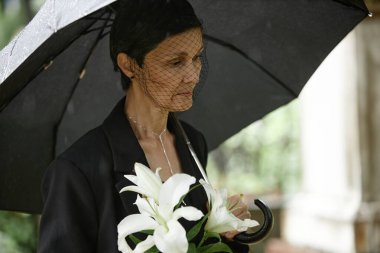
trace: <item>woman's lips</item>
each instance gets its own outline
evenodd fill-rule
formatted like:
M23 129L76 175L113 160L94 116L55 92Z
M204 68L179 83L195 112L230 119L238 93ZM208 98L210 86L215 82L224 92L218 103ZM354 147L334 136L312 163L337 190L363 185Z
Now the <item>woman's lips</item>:
M178 93L177 95L182 96L192 96L192 92L180 92L182 93Z

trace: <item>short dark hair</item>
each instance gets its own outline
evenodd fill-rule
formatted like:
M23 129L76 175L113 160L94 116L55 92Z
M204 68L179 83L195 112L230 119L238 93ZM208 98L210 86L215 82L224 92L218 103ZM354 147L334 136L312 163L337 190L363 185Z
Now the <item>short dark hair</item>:
M143 66L145 57L147 53L154 49L157 45L168 37L182 33L194 28L202 28L202 24L196 15L191 5L185 0L119 0L116 16L110 34L110 50L111 58L113 62L115 70L119 69L117 62L117 55L122 52L125 53L134 60L141 67ZM120 71L122 80L123 89L127 90L130 85L131 80Z

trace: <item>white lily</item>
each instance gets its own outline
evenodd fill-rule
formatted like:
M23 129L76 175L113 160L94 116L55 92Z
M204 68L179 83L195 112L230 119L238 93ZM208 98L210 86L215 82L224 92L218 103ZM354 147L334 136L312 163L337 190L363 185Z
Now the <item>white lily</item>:
M133 191L154 199L156 201L158 201L158 194L162 186L162 181L159 175L160 168L158 168L154 174L149 168L144 165L140 163L135 163L134 167L136 175L125 175L123 176L136 185L133 185L122 188L120 192L129 191Z
M225 189L219 190L215 190L212 186L201 179L200 182L204 188L207 194L209 202L209 206L211 207L205 228L206 231L211 232L222 233L234 230L236 230L240 232L245 231L250 227L253 227L259 225L257 221L249 219L242 220L238 218L228 209L227 204L227 192Z
M129 252L140 252L141 249L145 250L155 245L162 252L178 253L187 252L188 246L188 242L186 236L186 231L178 221L178 219L182 218L193 221L198 220L204 215L201 211L193 207L180 207L175 209L176 205L180 202L182 196L188 192L191 185L195 183L195 178L186 174L175 174L162 184L158 172L155 174L148 168L139 164L135 164L136 176L125 176L138 185L133 187L129 186L122 189L122 191L132 191L143 194L146 197L142 198L138 195L135 203L139 210L140 214L129 215L118 225L119 239L119 250L124 253ZM153 236L148 236L144 241L139 243L133 251L124 239L129 235L144 230L150 230L154 230ZM147 186L148 182L154 181L158 177L161 184L157 184L153 187ZM156 193L150 192L157 189Z
M126 217L119 223L117 227L118 235L118 250L124 253L141 253L146 251L154 245L154 241L152 236L148 236L145 240L136 245L135 249L132 250L125 239L128 235L145 230L154 229L158 226L155 220L148 216L143 214L133 214Z

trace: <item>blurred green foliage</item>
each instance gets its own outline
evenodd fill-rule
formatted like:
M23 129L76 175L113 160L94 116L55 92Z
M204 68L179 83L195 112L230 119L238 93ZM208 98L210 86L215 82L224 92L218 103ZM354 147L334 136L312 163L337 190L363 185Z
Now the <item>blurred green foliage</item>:
M37 238L38 220L37 222L38 216L34 215L20 213L14 212L0 211L0 251L6 253L29 253L36 252Z
M239 133L222 144L218 149L211 152L209 159L208 171L211 181L216 185L220 187L226 187L230 193L254 193L255 195L272 194L290 194L294 192L299 188L300 182L300 129L298 105L298 99L289 104L280 108L244 129Z
M44 0L0 0L0 48L5 47L8 42L30 21L42 4L43 4Z

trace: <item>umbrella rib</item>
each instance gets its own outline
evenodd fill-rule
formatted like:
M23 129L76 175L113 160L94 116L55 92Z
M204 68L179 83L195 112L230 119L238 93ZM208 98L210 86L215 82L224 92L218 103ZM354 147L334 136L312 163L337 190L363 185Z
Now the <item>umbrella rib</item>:
M114 21L114 20L113 18L109 18L97 17L88 16L83 19L93 20L97 20L110 21Z
M100 36L100 39L102 39L106 36L110 34L111 31L110 30L104 33Z
M74 38L68 43L66 47L61 50L54 55L49 57L47 61L40 67L34 71L31 75L28 82L29 82L35 78L50 65L53 60L60 54L70 45L79 38L82 34L79 34L78 36ZM25 87L25 85L15 93L12 97L12 98L7 101L1 105L0 106L0 112L5 108L8 103L22 91ZM105 10L103 10L102 16L110 12L108 12ZM95 21L89 25L90 26L94 24L95 22ZM96 20L96 18L93 19Z
M59 120L57 122L55 129L58 129L58 127L61 123L63 119L63 117L67 108L67 105L70 100L71 100L78 85L83 76L85 69L86 66L93 52L98 44L98 43L102 37L103 32L106 27L109 20L108 20L104 23L103 27L102 31L101 29L96 39L95 38L95 42L91 47L88 54L85 59L83 65L82 63L81 71L75 83L70 92L70 94L65 104L67 104L66 105L60 114ZM54 131L54 134L57 135L57 131ZM109 16L111 16L111 14L112 13L108 12Z
M283 88L290 94L295 98L298 97L297 93L290 88L284 83L265 68L253 59L251 58L244 52L235 46L231 44L219 39L206 34L203 36L208 40L230 49L238 53L250 62L255 65L259 68L274 80Z
M332 0L334 1L347 6L359 9L363 11L368 15L370 15L370 13L368 9L366 7L360 6L359 5L352 2L347 3L349 2L342 0Z
M86 35L87 34L95 31L102 30L102 31L106 28L112 27L112 24L108 24L110 25L102 26L90 29L84 32L82 35ZM112 20L107 20L110 21ZM103 20L105 20L104 18Z
M111 10L113 13L117 13L117 12L116 8L112 7L117 4L116 3L115 1L113 4L107 5L107 8Z

